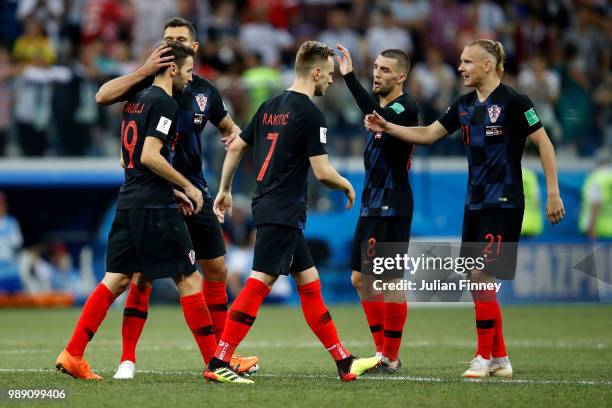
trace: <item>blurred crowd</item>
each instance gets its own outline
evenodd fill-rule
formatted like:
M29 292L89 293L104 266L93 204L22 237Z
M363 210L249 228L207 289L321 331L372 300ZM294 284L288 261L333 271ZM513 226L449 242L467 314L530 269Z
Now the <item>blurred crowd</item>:
M504 81L532 98L541 119L559 152L571 156L591 156L597 148L612 144L611 110L612 82L610 63L611 8L607 0L354 0L350 1L316 0L3 0L0 4L0 156L117 156L119 106L104 108L95 103L94 94L103 82L137 69L161 38L164 20L179 15L195 23L200 44L195 72L214 81L221 91L227 108L238 124L244 125L262 101L289 84L296 50L304 40L316 39L333 46L341 42L352 54L355 70L366 86L370 87L371 62L385 48L400 48L410 54L413 64L406 89L420 104L422 125L431 123L463 89L455 69L463 46L474 38L487 38L503 42L507 55ZM318 101L326 116L330 130L330 152L336 155L361 157L363 145L362 116L339 75L325 97ZM427 149L427 154L462 155L462 145L452 138ZM204 152L211 168L218 169L223 157L223 145L209 140Z

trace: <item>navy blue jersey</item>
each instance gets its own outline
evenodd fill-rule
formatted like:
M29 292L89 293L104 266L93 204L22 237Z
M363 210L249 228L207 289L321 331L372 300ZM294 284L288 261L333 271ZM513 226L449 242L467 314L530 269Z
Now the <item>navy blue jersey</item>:
M125 168L125 181L119 192L117 209L164 208L173 208L177 207L174 197L172 185L166 180L155 174L140 162L145 137L159 138L163 144L159 153L171 163L177 142L176 119L179 108L177 104L161 87L151 86L132 97L124 106L121 127L121 134L122 156Z
M211 81L193 74L193 81L189 83L183 93L174 95L174 99L178 103L180 110L178 116L178 131L179 135L174 162L174 167L193 184L202 190L205 195L210 197L208 186L203 173L202 150L202 142L200 136L206 124L210 120L217 127L227 114L220 94ZM132 88L126 97L138 92L151 84L153 78L149 77Z
M389 217L394 216L411 217L413 212L413 198L408 176L408 171L413 151L415 146L384 133L370 131L367 135L364 154L365 180L362 195L360 217ZM384 107L380 107L378 98L366 91L352 72L344 77L348 87L364 114L368 114L375 110L389 122L404 126L418 126L418 106L409 95L403 94L389 103Z
M327 127L323 113L318 109L306 94L287 90L282 93L265 101L260 107L250 122L239 136L248 144L253 146L253 156L257 174L257 187L252 200L252 212L255 225L273 224L284 225L304 229L306 221L307 197L307 176L310 165L309 157L326 154L325 148L327 133Z
M466 202L466 210L476 210L487 208L524 208L524 196L521 169L521 160L527 136L543 127L528 96L520 94L510 87L500 84L485 101L479 102L476 91L460 96L438 120L450 134L460 128L469 165L469 172Z

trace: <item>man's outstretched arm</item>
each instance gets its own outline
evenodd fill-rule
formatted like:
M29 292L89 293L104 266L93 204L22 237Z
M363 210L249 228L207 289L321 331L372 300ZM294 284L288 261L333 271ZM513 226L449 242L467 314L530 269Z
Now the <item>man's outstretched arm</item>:
M174 56L161 57L162 54L170 49L163 44L156 48L143 65L135 71L129 74L111 80L102 85L96 94L96 103L103 105L111 105L117 102L124 100L126 95L132 87L149 77L154 75L160 68L170 65Z

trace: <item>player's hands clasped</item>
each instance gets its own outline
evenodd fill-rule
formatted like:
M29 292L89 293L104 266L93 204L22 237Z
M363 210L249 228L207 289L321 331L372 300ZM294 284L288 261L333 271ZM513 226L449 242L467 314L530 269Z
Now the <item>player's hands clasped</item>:
M162 54L170 50L170 48L163 43L155 49L140 68L140 71L147 76L151 76L157 73L157 71L161 68L171 65L175 56L171 56L161 57Z
M193 213L197 213L200 212L203 206L203 197L202 193L199 189L192 185L191 185L186 188L185 189L185 193L188 198L195 204L195 208Z
M547 199L546 208L546 217L553 225L558 223L564 218L565 212L564 205L562 201L559 193L558 193L548 195Z
M227 210L228 215L232 216L232 196L230 192L220 190L216 196L213 208L213 212L217 217L220 223L224 223L224 215Z
M187 195L180 191L174 189L174 195L179 208L182 214L186 216L190 216L194 214L194 209L193 204Z
M341 45L342 44L337 44L337 48L340 52L341 56L336 56L339 66L340 71L343 76L353 71L352 60L348 49Z
M365 116L364 122L364 126L369 130L375 132L384 132L387 125L387 121L380 115L376 111L372 111L374 112Z

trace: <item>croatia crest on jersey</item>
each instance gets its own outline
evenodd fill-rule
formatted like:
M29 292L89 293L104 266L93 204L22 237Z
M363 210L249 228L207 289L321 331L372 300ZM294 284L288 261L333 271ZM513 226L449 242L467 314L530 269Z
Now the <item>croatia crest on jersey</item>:
M195 97L198 106L202 112L204 111L207 103L207 96L206 96L203 94L197 94Z
M497 105L490 105L492 106L488 107L488 112L491 122L492 123L496 123L497 120L501 112L501 108Z

